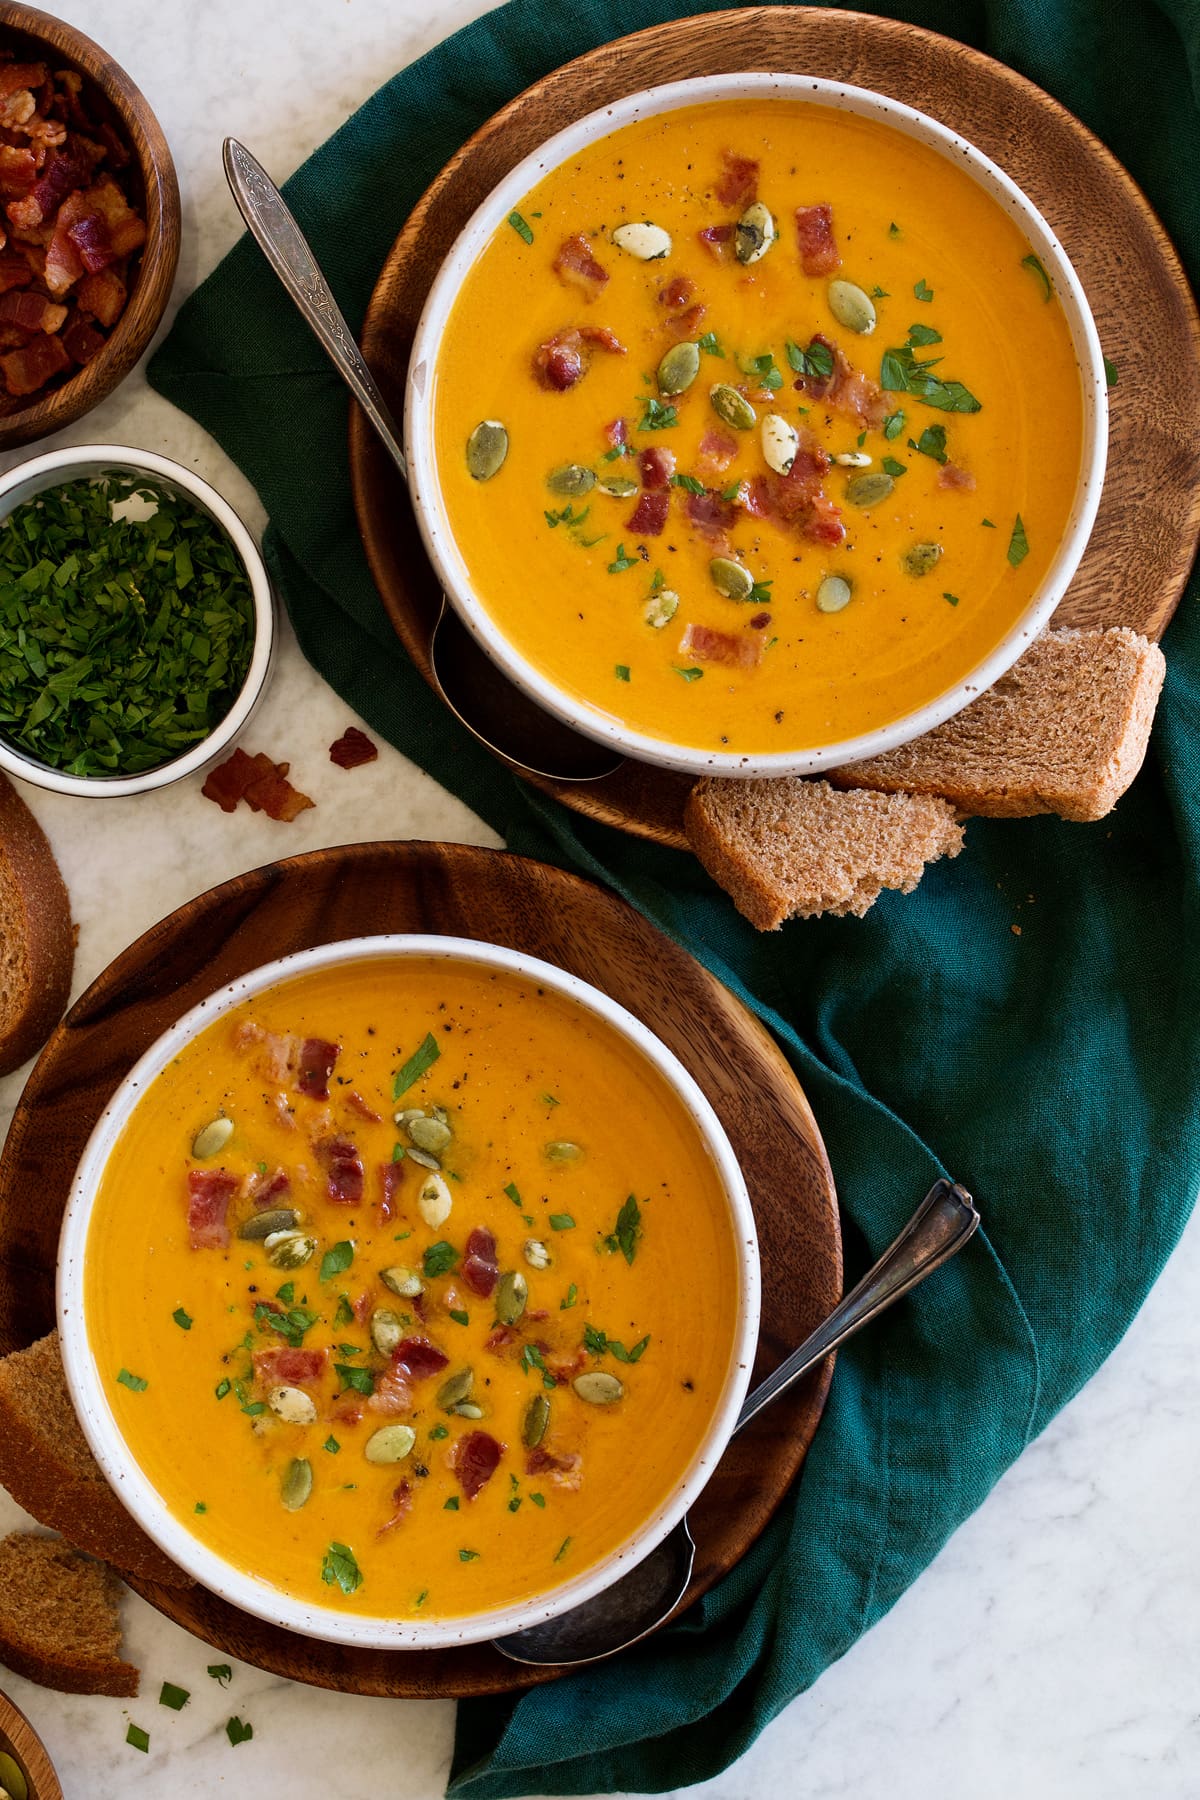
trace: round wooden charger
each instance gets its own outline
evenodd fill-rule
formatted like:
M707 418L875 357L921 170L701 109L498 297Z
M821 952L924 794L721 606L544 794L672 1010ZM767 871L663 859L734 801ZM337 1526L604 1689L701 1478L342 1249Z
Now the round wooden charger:
M649 1025L689 1069L716 1109L745 1173L760 1233L763 1286L762 1325L754 1379L761 1379L828 1314L842 1293L840 1232L832 1177L817 1126L795 1076L768 1034L716 979L621 900L569 874L515 856L456 845L377 843L318 851L247 873L195 899L158 924L116 959L74 1006L43 1051L18 1105L0 1163L0 1353L26 1346L54 1325L54 1271L61 1214L81 1150L104 1104L137 1057L183 1012L237 976L285 953L361 934L430 931L505 945L543 958L600 987ZM369 1695L458 1696L515 1691L554 1676L512 1665L486 1645L427 1652L370 1652L316 1642L257 1620L200 1588L176 1591L137 1581L132 1584L158 1609L223 1651L300 1681ZM690 1601L730 1569L762 1530L796 1475L818 1424L832 1370L829 1362L734 1440L690 1517L699 1550Z
M37 1733L19 1708L4 1695L0 1693L0 1747L15 1757L27 1777L30 1800L63 1800L62 1790L49 1757Z
M572 122L621 96L689 75L749 70L805 73L871 88L907 103L968 137L1018 182L1056 231L1083 282L1105 350L1120 369L1111 400L1108 470L1098 518L1079 570L1055 616L1056 625L1127 626L1159 639L1180 598L1200 534L1200 322L1180 260L1145 197L1117 160L1078 120L1031 82L967 46L899 21L807 5L725 11L664 24L603 46L535 83L485 124L451 160L416 206L384 265L366 315L361 346L390 404L400 415L411 342L427 292L452 241L496 183L539 144ZM372 572L398 636L421 673L431 681L428 646L441 595L393 468L357 407L350 414L351 471L358 521ZM681 814L692 780L679 774L631 762L602 782L574 784L536 779L534 783L582 814L674 847L686 847ZM1130 330L1130 284L1137 283L1136 329Z

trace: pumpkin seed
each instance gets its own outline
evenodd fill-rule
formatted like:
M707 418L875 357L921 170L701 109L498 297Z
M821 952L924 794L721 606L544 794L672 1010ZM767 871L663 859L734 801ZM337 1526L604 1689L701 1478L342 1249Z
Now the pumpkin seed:
M660 391L666 395L677 395L686 390L698 376L700 365L700 351L696 342L684 341L672 347L663 357L658 365L657 378Z
M548 1398L543 1392L533 1395L525 1411L522 1428L522 1442L528 1448L536 1447L542 1440L548 1427L550 1416L550 1403Z
M456 1372L446 1379L437 1390L436 1403L443 1410L452 1411L458 1404L467 1399L473 1390L474 1372L472 1368L468 1367Z
M419 1192L417 1204L422 1220L431 1229L436 1229L443 1224L451 1212L453 1203L449 1187L440 1174L433 1174L423 1184Z
M222 1115L211 1121L196 1134L192 1144L192 1156L199 1160L207 1160L218 1154L225 1146L233 1134L235 1128L232 1120Z
M13 1800L28 1800L29 1790L24 1772L14 1758L5 1751L0 1750L0 1782Z
M849 503L859 508L868 508L888 498L894 489L894 478L882 470L856 476L847 483L845 497Z
M777 233L773 217L768 209L762 202L756 201L749 206L737 223L734 242L735 254L738 261L745 265L754 264L763 257L775 241Z
M466 455L468 470L473 478L482 482L491 479L501 468L508 454L509 440L506 428L498 421L484 420L474 429L468 438Z
M825 577L818 586L816 597L817 609L825 613L835 613L841 611L849 602L852 596L851 583L841 576L831 575Z
M419 1274L412 1268L401 1265L395 1265L381 1271L380 1278L388 1289L400 1298L414 1298L424 1292L424 1284Z
M312 1467L306 1458L293 1458L285 1469L281 1482L281 1499L286 1511L296 1511L303 1507L311 1495L313 1483Z
M866 468L870 466L873 460L870 454L863 451L837 453L832 460L839 466L857 468Z
M528 1283L521 1271L510 1271L501 1276L496 1293L495 1311L498 1321L505 1325L514 1325L525 1312L528 1296Z
M560 466L551 471L546 478L546 485L556 495L572 497L582 496L590 492L596 481L593 471L579 464L569 463Z
M471 1402L461 1402L451 1409L454 1415L474 1420L481 1420L484 1416L483 1408Z
M674 617L679 605L679 596L675 591L668 588L661 588L649 598L645 606L643 616L647 624L656 629L661 629Z
M263 1241L277 1233L290 1230L301 1222L302 1213L290 1208L276 1208L259 1213L245 1220L238 1230L238 1239L250 1241Z
M733 385L718 382L710 390L710 403L720 418L736 430L751 430L757 421L757 415L753 406Z
M612 241L620 249L643 261L656 260L670 255L672 247L671 237L664 229L648 221L627 223L616 228L612 233Z
M452 1140L453 1134L448 1124L435 1117L427 1117L420 1115L407 1125L407 1133L413 1145L435 1157L440 1157Z
M406 1130L412 1121L427 1116L422 1108L408 1108L396 1111L393 1115L394 1121L397 1125Z
M405 1328L399 1315L389 1308L377 1308L372 1312L369 1329L372 1342L376 1350L384 1356L389 1356L402 1340Z
M874 331L876 320L876 310L872 300L865 291L853 283L842 279L830 281L827 291L828 304L837 322L849 330L861 335L867 335Z
M792 467L799 445L799 434L782 415L771 413L764 417L761 428L761 441L764 458L771 469L778 474L786 476Z
M314 1254L317 1247L317 1240L299 1231L287 1230L273 1233L265 1240L264 1246L269 1262L277 1269L292 1271L304 1266Z
M629 477L606 475L600 477L597 484L601 492L610 496L624 499L631 497L639 491L638 483Z
M718 557L712 560L709 565L710 577L718 592L727 598L737 601L746 601L751 597L754 584L753 576L744 566L730 559Z
M544 1153L549 1162L568 1163L581 1160L584 1154L582 1148L573 1142L563 1141L552 1141L544 1144Z
M602 1371L591 1371L576 1377L572 1384L575 1391L581 1399L590 1404L607 1405L615 1403L623 1397L624 1390L623 1385L617 1377Z
M279 1385L270 1389L267 1396L268 1405L275 1414L285 1422L304 1425L312 1423L316 1417L316 1407L310 1396L303 1389L293 1386Z
M404 1424L392 1424L375 1431L364 1446L364 1454L367 1461L376 1465L393 1464L403 1460L411 1453L416 1441L416 1432L412 1427Z
M933 542L919 542L910 546L905 552L902 559L904 569L907 574L915 578L923 577L933 570L943 554L943 546Z
M544 1270L551 1266L552 1258L545 1244L540 1240L530 1238L525 1240L523 1251L526 1262L536 1270Z
M440 1172L441 1164L437 1157L417 1147L410 1147L407 1151L408 1160L435 1173Z

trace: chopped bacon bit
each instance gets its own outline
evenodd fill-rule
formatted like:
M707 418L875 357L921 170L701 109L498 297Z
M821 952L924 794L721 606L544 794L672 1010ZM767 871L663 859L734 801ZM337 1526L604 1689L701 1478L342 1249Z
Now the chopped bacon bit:
M69 193L86 185L90 178L92 163L76 144L68 149L58 149L48 158L42 175L27 196L9 203L6 209L10 221L19 232L31 232L50 220L61 203Z
M587 372L588 360L584 353L584 345L592 345L614 354L625 354L624 347L609 328L585 325L578 328L566 328L538 347L532 360L534 374L542 386L553 391L565 391L574 385Z
M239 1184L238 1179L222 1170L190 1170L188 1174L188 1226L191 1249L228 1247L231 1235L226 1220L228 1205Z
M301 1385L312 1383L320 1379L325 1369L329 1354L328 1348L307 1348L282 1345L252 1352L255 1378L265 1386L280 1384Z
M329 759L337 766L345 770L361 766L378 758L378 749L374 742L357 727L351 726L329 748Z
M334 1204L355 1205L362 1201L364 1178L363 1165L356 1146L349 1138L340 1135L323 1141L316 1146L317 1154L325 1169L327 1178L327 1196Z
M334 1423L346 1426L354 1426L361 1422L364 1412L364 1399L354 1390L345 1390L337 1395L328 1409L328 1416Z
M449 1359L443 1351L426 1338L412 1337L401 1341L392 1353L392 1363L398 1369L402 1369L414 1379L422 1379L437 1373L447 1366Z
M696 657L702 661L735 667L750 668L758 666L762 655L762 641L744 634L732 634L697 624L688 624L679 647L681 654Z
M701 228L697 234L699 240L714 258L722 261L727 246L732 242L735 230L733 223Z
M584 342L595 346L613 354L626 355L625 348L610 328L586 324L578 327L578 335Z
M299 1093L318 1100L326 1100L329 1095L329 1081L340 1053L340 1045L319 1038L311 1037L303 1040L301 1048L295 1085Z
M366 1403L370 1411L385 1416L400 1416L411 1412L413 1404L410 1384L407 1378L407 1373L396 1365L376 1375L374 1389Z
M43 87L48 78L45 63L34 63L1 62L0 67L0 98L5 98L21 89L37 89Z
M30 149L5 144L0 146L0 197L5 199L22 197L28 193L37 179L37 164L34 152Z
M686 503L689 518L705 536L715 537L724 534L735 524L739 508L736 501L724 499L717 490L708 487L703 494L688 493Z
M462 1272L463 1280L475 1293L485 1298L489 1297L495 1288L499 1272L496 1257L496 1241L492 1231L482 1227L477 1227L471 1231L466 1243Z
M0 322L13 325L29 333L43 332L49 334L59 331L67 316L68 308L53 303L43 296L26 289L14 289L0 295Z
M671 317L666 321L667 327L678 340L693 339L699 335L700 327L706 312L706 307L702 304L698 303L685 312Z
M606 441L611 448L619 448L625 446L628 440L628 429L626 421L622 418L618 418L610 423L605 429L604 434Z
M23 256L17 253L7 251L0 255L0 294L13 289L27 286L33 278L33 273Z
M799 251L803 270L806 275L816 277L829 275L841 265L841 258L833 237L832 208L827 202L813 206L797 208L795 214Z
M771 623L771 613L764 611L756 614L749 619L748 623L750 629L759 630L765 629Z
M387 1224L395 1215L397 1198L402 1182L402 1166L394 1161L380 1166L381 1196L378 1211L379 1224Z
M564 283L580 288L589 300L595 299L609 281L609 275L595 257L588 239L580 233L563 242L552 266L555 272Z
M694 284L687 276L677 276L663 286L658 293L658 302L672 311L679 311L686 307L694 292Z
M382 1116L374 1110L357 1090L352 1090L345 1096L348 1109L354 1112L360 1117L370 1122L381 1122Z
M393 1490L392 1499L394 1510L388 1520L378 1528L376 1536L381 1536L398 1526L409 1513L412 1502L412 1492L411 1485L407 1479L403 1479Z
M676 459L673 451L658 446L640 451L637 459L639 472L644 490L655 491L669 488L675 468Z
M520 1334L511 1326L498 1324L494 1327L485 1341L485 1348L499 1356L521 1341Z
M721 204L743 210L756 199L759 165L757 161L739 156L727 150L722 150L723 172L716 185L716 196Z
M665 527L669 510L670 496L669 490L663 489L641 495L635 508L627 523L627 528L641 537L651 537L660 535Z
M90 273L98 273L124 253L115 246L105 219L100 213L86 212L66 225L66 234L78 253L84 268ZM59 221L70 205L73 195L60 209Z
M238 747L227 760L209 771L201 791L203 795L218 804L224 812L233 813L240 799L245 799L253 811L263 811L273 820L290 822L301 811L314 804L308 797L300 793L285 779L289 768L287 763L275 764L261 752L251 757Z
M60 217L46 251L43 267L43 278L51 294L57 297L63 295L80 280L84 273L84 264L79 251L62 219L68 201L60 211Z
M739 447L737 441L731 434L714 428L706 431L700 440L699 453L701 464L706 470L716 474L724 473L736 457Z
M549 1476L554 1485L567 1491L577 1491L581 1484L582 1476L582 1457L577 1453L556 1454L538 1446L526 1452L525 1470L526 1476Z
M22 348L16 349L0 357L0 367L3 371L5 385L9 394L17 398L33 394L55 375L70 366L70 357L57 336L41 336Z
M289 1172L282 1167L278 1167L270 1176L256 1174L252 1177L249 1193L255 1207L260 1210L269 1207L291 1190L291 1180Z
M976 479L973 473L952 462L946 462L940 469L937 482L939 488L955 491L973 491L976 486Z
M559 1386L565 1385L586 1368L589 1355L581 1345L573 1355L553 1357L548 1356L548 1347L539 1341L539 1347L547 1357L547 1367Z
M467 1433L458 1440L449 1458L451 1465L468 1501L473 1500L494 1474L504 1451L504 1446L488 1433L479 1429Z
M833 358L833 368L829 376L800 375L794 383L794 388L822 401L829 410L847 417L865 428L879 428L888 410L887 398L875 382L863 372L854 368L839 346L818 332L811 341L825 347Z
M95 319L99 325L109 328L115 324L124 308L127 297L126 285L114 269L110 268L93 275L85 275L78 287L77 298L80 310Z

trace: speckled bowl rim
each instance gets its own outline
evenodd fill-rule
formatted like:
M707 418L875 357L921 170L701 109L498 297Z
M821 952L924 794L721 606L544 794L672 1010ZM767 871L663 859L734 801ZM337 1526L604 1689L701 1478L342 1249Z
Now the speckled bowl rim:
M256 623L250 664L234 704L213 731L185 754L136 775L84 777L68 775L22 752L0 735L0 770L55 793L94 798L118 798L162 788L205 768L228 749L256 711L264 695L273 666L276 644L274 595L265 564L253 536L233 507L207 481L169 458L129 446L114 444L90 444L55 450L21 462L0 478L0 525L23 502L48 489L111 471L147 475L183 492L224 530L245 570L250 586Z
M729 1442L747 1389L758 1336L761 1297L757 1235L746 1183L719 1118L694 1079L654 1033L604 992L540 958L475 940L424 934L389 934L324 944L283 957L236 979L187 1012L144 1053L119 1086L92 1131L75 1174L63 1218L57 1276L57 1314L67 1383L89 1445L119 1499L162 1550L211 1592L254 1616L319 1640L379 1649L444 1648L485 1641L559 1615L601 1591L659 1544L701 1493ZM98 1185L117 1138L145 1089L195 1035L242 1001L299 975L365 960L432 958L502 970L542 985L576 1003L633 1048L665 1079L694 1122L715 1168L729 1209L737 1258L737 1321L725 1383L703 1439L670 1497L609 1557L556 1588L551 1596L455 1618L399 1621L372 1615L350 1615L304 1602L235 1568L194 1534L171 1512L124 1442L98 1373L88 1338L84 1302L86 1247Z
M742 778L812 774L894 749L944 722L999 679L1046 626L1069 586L1091 534L1100 500L1107 458L1108 405L1103 353L1084 290L1062 246L1041 213L1009 176L964 137L898 100L853 85L797 74L742 72L687 78L625 97L572 123L520 162L490 193L460 232L434 280L417 325L405 388L405 440L411 496L422 540L452 605L483 648L525 694L563 722L643 763L690 773ZM1079 474L1067 526L1053 562L1023 613L996 646L963 678L933 700L881 728L813 748L757 754L711 751L675 743L634 730L583 697L558 687L508 641L473 590L469 570L456 544L437 479L433 418L438 347L462 281L496 229L542 176L582 149L632 121L707 101L766 97L811 103L871 118L918 140L967 171L1016 223L1050 275L1070 328L1081 384L1084 429Z

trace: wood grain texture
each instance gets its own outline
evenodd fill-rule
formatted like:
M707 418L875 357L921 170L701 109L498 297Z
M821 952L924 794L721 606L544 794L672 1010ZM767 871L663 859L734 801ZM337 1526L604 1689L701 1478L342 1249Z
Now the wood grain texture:
M840 1236L832 1176L816 1124L794 1074L767 1033L718 981L623 902L572 875L504 853L450 845L378 844L319 851L243 875L184 906L126 950L75 1004L44 1050L19 1103L0 1164L0 1354L29 1344L54 1323L53 1280L59 1223L75 1166L98 1113L134 1061L184 1011L238 975L299 948L363 934L423 930L488 941L538 955L602 988L650 1026L696 1077L728 1132L749 1186L762 1246L763 1306L756 1379L764 1375L830 1311L842 1292ZM486 1646L415 1653L370 1652L320 1644L255 1620L203 1590L171 1590L137 1580L131 1584L163 1612L222 1650L275 1672L323 1686L375 1695L458 1695L513 1691L550 1676L516 1668ZM812 1440L833 1369L829 1363L734 1441L691 1516L698 1547L693 1598L733 1566L779 1505Z
M124 70L93 40L61 20L32 6L0 0L0 43L32 58L48 57L53 67L72 67L84 75L101 93L112 123L133 151L133 197L147 224L146 245L132 267L128 303L97 357L59 386L20 410L0 417L0 449L9 449L57 431L98 404L123 380L147 348L169 300L179 254L181 231L180 197L174 165L167 141L146 99Z
M62 1790L49 1757L40 1739L23 1713L4 1695L0 1693L0 1748L15 1756L27 1777L29 1785L29 1800L63 1800Z
M1178 257L1145 196L1110 152L1067 110L1023 77L960 43L892 19L808 6L751 8L671 22L601 47L536 83L485 124L447 165L417 205L388 256L367 312L361 346L391 406L400 414L409 352L424 298L455 236L498 181L544 140L587 113L628 93L690 75L747 70L798 72L860 85L899 99L968 137L1019 183L1056 231L1083 282L1104 347L1120 368L1111 403L1108 471L1096 526L1075 579L1054 617L1057 625L1126 625L1158 640L1179 601L1200 534L1200 321ZM351 468L359 524L373 574L395 629L420 672L430 680L427 646L440 597L397 477L357 408L350 409ZM576 811L655 841L686 848L681 813L692 782L679 774L628 764L612 777L587 785L534 781ZM1137 330L1130 331L1130 292L1137 281Z

